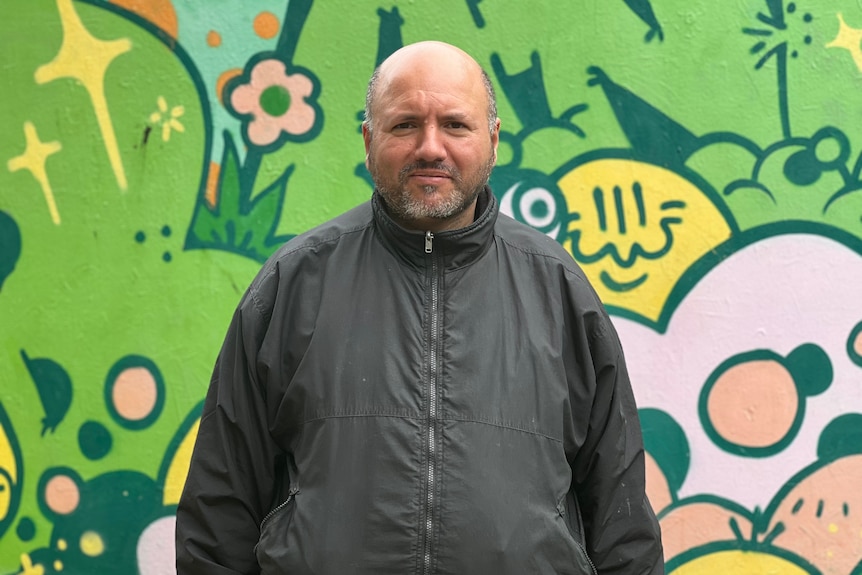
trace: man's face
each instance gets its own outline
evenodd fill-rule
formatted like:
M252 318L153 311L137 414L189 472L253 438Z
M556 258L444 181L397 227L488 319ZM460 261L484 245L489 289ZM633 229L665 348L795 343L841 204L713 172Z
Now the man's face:
M380 78L373 105L373 133L363 126L366 151L366 164L378 190L393 216L408 227L433 231L463 227L472 221L476 197L486 183L495 161L499 126L491 134L488 121L488 97L478 70L465 70L466 66L454 67L432 61L400 66Z

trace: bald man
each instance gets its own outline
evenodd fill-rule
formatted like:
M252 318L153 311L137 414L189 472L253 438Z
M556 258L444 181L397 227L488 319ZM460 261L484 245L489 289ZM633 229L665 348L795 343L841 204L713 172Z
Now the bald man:
M286 243L264 266L239 303L215 366L184 492L177 510L177 574L393 575L660 574L663 570L659 527L645 495L643 446L637 412L618 338L600 301L572 257L551 239L501 214L487 183L495 162L500 128L491 82L477 63L460 49L435 41L405 46L380 65L369 82L363 131L367 167L376 186L370 201Z

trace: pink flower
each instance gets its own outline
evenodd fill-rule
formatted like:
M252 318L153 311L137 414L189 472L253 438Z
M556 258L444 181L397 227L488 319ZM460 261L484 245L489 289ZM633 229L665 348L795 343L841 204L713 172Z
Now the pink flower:
M240 85L230 93L230 102L235 111L241 114L251 114L254 118L247 124L247 135L250 142L260 146L266 146L276 141L283 131L292 136L300 136L307 133L315 125L316 113L315 108L306 100L313 94L314 84L309 77L301 73L287 74L285 63L274 59L268 59L258 62L251 71L249 83Z

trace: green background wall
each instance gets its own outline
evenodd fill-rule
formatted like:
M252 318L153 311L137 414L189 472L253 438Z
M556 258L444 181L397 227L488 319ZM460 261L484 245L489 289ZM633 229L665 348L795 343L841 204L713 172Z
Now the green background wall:
M287 239L367 199L371 192L359 130L366 82L376 64L401 45L430 38L455 43L471 53L489 72L497 89L503 134L492 186L505 212L555 238L580 262L609 308L626 350L644 428L650 497L662 523L668 572L683 574L766 573L859 575L862 571L862 210L862 8L856 0L634 0L511 2L492 0L389 1L231 0L7 0L0 4L0 69L5 77L0 119L0 574L86 573L151 575L173 573L173 518L210 372L233 308L264 259Z

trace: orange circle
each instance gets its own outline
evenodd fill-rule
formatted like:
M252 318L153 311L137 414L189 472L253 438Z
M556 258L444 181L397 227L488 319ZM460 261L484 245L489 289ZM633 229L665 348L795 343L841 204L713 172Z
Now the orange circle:
M795 420L799 407L798 393L792 376L783 365L771 360L752 360L731 367L720 376L711 389L707 406L710 419L718 435L731 443L752 448L768 447L777 443L789 432Z
M210 30L207 34L206 41L209 47L220 47L222 40L220 34L214 30Z
M45 492L44 496L47 507L57 514L63 515L67 515L73 512L78 506L80 502L80 493L76 482L68 476L64 475L57 475L49 480L45 487Z
M853 346L854 351L859 355L862 356L862 330L856 336Z
M149 370L143 367L134 367L123 370L117 378L112 389L112 398L113 404L118 414L125 419L131 421L139 421L150 415L158 402L158 386L153 376Z
M255 33L260 37L264 39L270 39L276 36L279 31L279 20L275 15L267 11L263 11L257 15L254 19L253 25Z
M223 92L225 84L232 79L242 74L242 70L238 68L232 68L220 74L216 82L216 94L219 102L223 104Z

